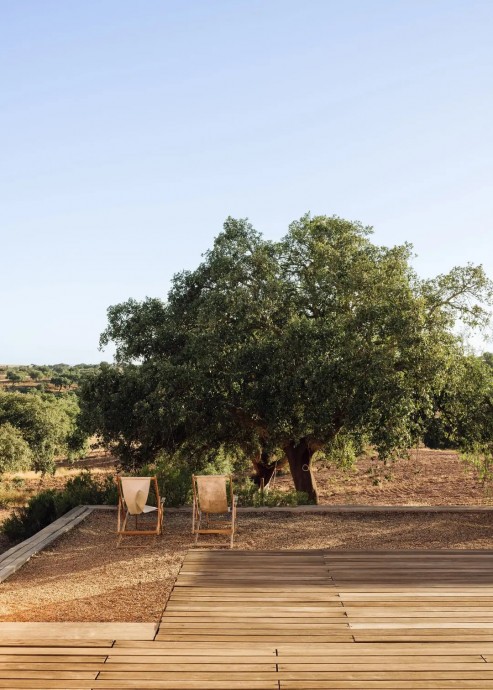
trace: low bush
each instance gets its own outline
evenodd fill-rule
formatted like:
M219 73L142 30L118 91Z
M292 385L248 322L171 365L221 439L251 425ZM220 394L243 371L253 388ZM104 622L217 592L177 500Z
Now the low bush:
M164 453L158 456L155 463L140 468L137 474L141 476L157 476L160 495L164 497L166 506L175 507L190 504L192 500L192 474L199 474L203 475L212 474L234 474L237 469L242 470L242 458L233 457L222 451L217 451L206 456L195 457L191 454L175 454L171 455Z
M76 506L85 504L94 505L102 504L109 505L116 505L118 498L118 493L114 477L107 475L100 479L92 475L89 470L84 470L78 475L68 480L63 490L56 492L57 512L61 515Z
M227 455L220 453L213 458L209 458L205 464L203 460L196 462L192 459L176 455L161 455L154 464L141 467L137 475L144 476L157 476L160 495L164 497L166 506L174 507L190 504L192 500L192 474L235 474L235 470L241 474L245 469L235 457L232 461ZM310 503L308 495L302 492L273 489L262 491L251 480L234 480L234 492L238 497L240 506L259 507L274 507L304 505Z
M21 541L28 538L41 529L45 527L58 517L55 501L55 490L46 490L30 498L26 506L14 509L13 513L2 523L1 530L11 541L16 542Z
M284 491L277 489L271 489L261 492L253 482L248 482L235 485L234 491L238 498L238 505L248 507L276 507L304 505L311 503L307 493L294 490Z
M101 480L97 479L86 470L79 475L67 481L65 488L60 490L52 489L42 491L30 499L25 506L14 509L13 513L3 522L0 529L13 542L21 541L28 538L76 506L83 504L117 504L117 490L113 478L108 476Z

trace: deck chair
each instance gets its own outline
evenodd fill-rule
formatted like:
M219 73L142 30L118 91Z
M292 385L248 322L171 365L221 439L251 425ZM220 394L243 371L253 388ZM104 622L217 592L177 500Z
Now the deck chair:
M119 546L123 536L133 536L160 535L162 531L164 510L164 498L160 498L158 486L157 477L125 477L117 476L117 481L119 498L118 503L118 517L117 532L119 536L117 546ZM149 525L149 521L145 521L141 528L139 528L139 516L144 516L154 512L156 520ZM152 484L156 505L152 506L147 503ZM127 524L130 516L134 516L135 527L131 530Z
M192 532L195 536L196 545L201 534L223 534L231 536L229 545L232 549L236 527L236 518L237 498L233 493L232 475L192 475L193 489L193 503Z

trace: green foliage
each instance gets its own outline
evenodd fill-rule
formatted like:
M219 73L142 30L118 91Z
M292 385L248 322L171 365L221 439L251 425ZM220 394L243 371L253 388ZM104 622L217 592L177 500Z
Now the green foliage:
M67 388L71 385L72 381L71 377L64 375L59 375L51 378L50 381L51 384L58 388L59 392L63 387Z
M142 467L134 473L143 476L157 476L160 493L165 499L166 506L182 506L190 503L192 495L192 474L233 474L238 471L244 470L245 465L242 457L228 454L225 449L219 449L218 453L206 452L198 454L179 452L172 454L161 452L154 463Z
M493 370L483 357L464 356L459 353L449 361L449 366L446 372L444 385L434 400L434 413L427 426L425 440L430 447L455 448L466 453L477 453L482 447L487 453L489 444L493 444Z
M489 352L483 352L481 356L482 361L491 369L493 369L493 353Z
M61 490L50 489L41 492L29 499L26 506L15 509L12 514L1 524L1 531L12 541L20 541L28 538L76 506L83 504L105 504L114 505L117 501L117 490L113 478L109 477L100 480L91 475L89 471L84 471L79 475L67 481L66 486Z
M112 476L106 475L101 480L96 476L91 474L89 470L84 470L77 476L68 480L63 490L55 493L55 502L58 516L62 515L70 509L79 505L96 505L105 504L116 505L118 498L118 494L115 481Z
M313 503L310 499L307 493L294 490L288 491L284 491L277 489L271 489L262 492L253 482L245 482L234 486L234 491L238 498L238 506L267 507L275 507L305 505Z
M162 398L154 389L154 377L146 377L138 366L130 365L124 369L115 366L103 365L100 370L82 381L78 393L81 409L78 425L86 435L97 433L102 443L118 457L121 467L127 471L135 471L139 466L153 462L159 451L169 447L169 428L164 419L167 414Z
M132 300L108 309L108 328L101 336L101 346L115 342L118 366L103 368L81 386L82 421L85 431L99 434L126 466L151 462L163 448L170 454L186 449L235 447L251 457L261 455L269 465L269 454L281 449L288 459L296 488L307 491L312 499L318 497L311 465L318 450L344 464L350 461L353 450L367 441L387 460L420 437L433 413L459 345L451 329L458 318L471 326L486 326L492 295L491 284L481 267L456 267L448 274L421 282L410 268L410 246L380 247L370 242L371 228L336 217L306 216L291 224L287 235L279 242L268 242L245 221L230 218L197 269L176 274L166 304L158 299ZM338 437L348 439L340 447Z
M38 381L45 377L42 371L38 369L34 368L30 368L28 373L29 373L30 378L34 381Z
M474 466L483 482L493 479L493 369L487 357L468 356L457 358L447 378L447 383L436 401L436 412L430 424L425 440L436 447L456 448L461 452L465 460Z
M86 376L99 369L100 365L88 364L79 364L71 366L62 363L53 365L33 365L22 367L7 367L3 372L0 368L0 375L4 372L7 379L11 381L13 388L15 383L19 383L30 379L35 382L43 381L48 382L59 390L78 384Z
M357 458L361 456L364 451L365 440L364 435L353 435L341 432L327 443L323 451L319 453L320 459L324 462L343 469L348 469L353 466Z
M475 469L480 481L484 484L493 481L493 444L491 443L485 444L477 443L475 444L471 444L468 451L466 451L461 454L464 461Z
M32 452L28 444L20 431L8 422L0 424L0 475L5 472L10 472L26 470L30 468L32 461Z
M163 454L159 457L153 470L140 473L143 474L156 474L160 493L165 500L167 506L177 507L191 503L192 485L192 473L189 465L184 458L177 456L169 458Z
M12 541L21 541L28 538L58 518L55 501L55 490L47 490L39 493L30 499L26 507L14 509L13 513L4 521L0 527L1 531Z
M7 371L6 378L13 384L21 382L23 380L23 376L15 370L11 369Z
M65 455L73 458L82 455L86 448L86 435L81 432L77 424L79 409L77 398L74 394L66 394L59 397L37 393L8 393L0 391L0 428L7 424L16 429L19 447L20 437L30 450L31 468L37 471L46 472L54 471L55 456Z

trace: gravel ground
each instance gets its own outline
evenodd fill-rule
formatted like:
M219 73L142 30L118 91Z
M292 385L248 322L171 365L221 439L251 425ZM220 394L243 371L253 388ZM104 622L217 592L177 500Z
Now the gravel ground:
M116 515L108 511L94 513L76 528L29 561L20 571L0 585L0 621L158 621L187 549L191 546L190 515L181 513L167 515L165 533L162 539L144 542L144 538L126 539L132 543L147 543L147 548L116 548L115 525ZM236 547L240 549L307 549L316 548L339 549L489 549L493 548L493 515L486 513L469 514L433 513L410 514L388 513L375 515L363 514L313 514L253 513L239 515L239 529Z

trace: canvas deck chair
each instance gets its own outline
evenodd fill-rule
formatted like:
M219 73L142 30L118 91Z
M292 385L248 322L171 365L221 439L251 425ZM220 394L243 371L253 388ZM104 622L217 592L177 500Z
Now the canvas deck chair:
M164 499L160 498L158 486L157 477L125 477L117 476L117 481L119 498L118 503L118 522L117 526L118 540L117 547L121 542L123 536L159 536L162 532L164 508L163 510ZM151 487L154 495L156 506L147 504ZM152 521L145 519L141 521L141 525L139 529L139 516L145 516L154 513ZM128 522L133 517L134 529L129 526Z
M237 498L233 493L232 475L192 475L193 487L193 506L192 531L195 535L195 543L196 545L201 534L222 534L230 536L229 547L233 547L234 537L236 526L236 516Z

